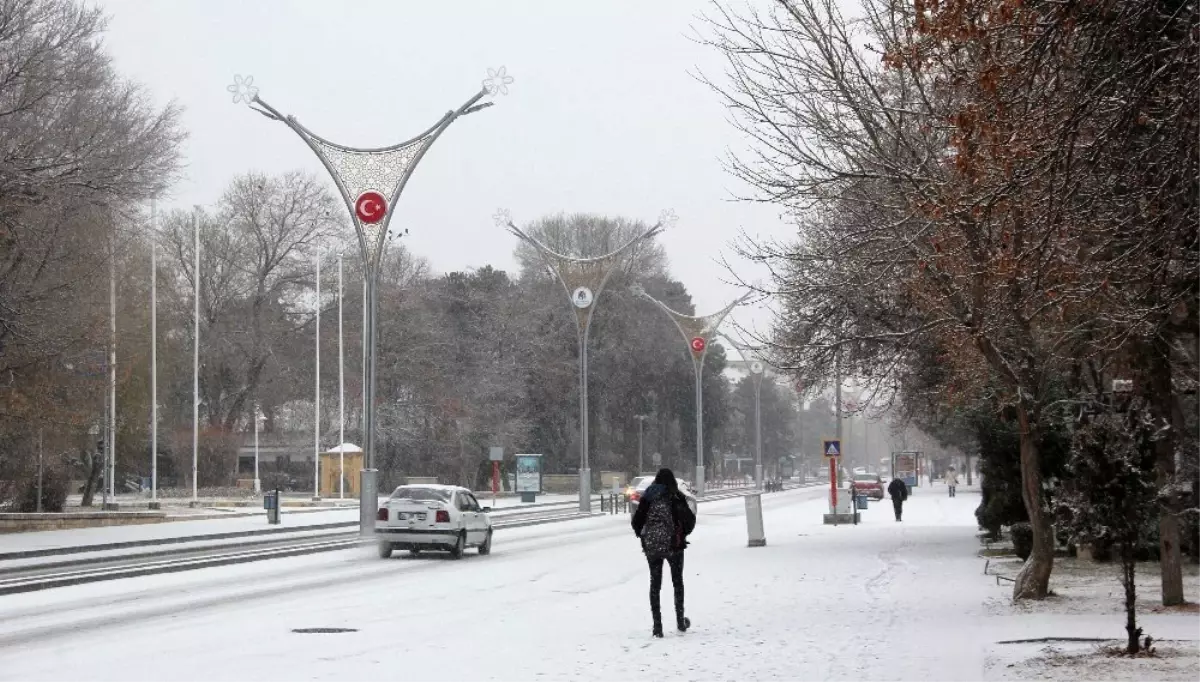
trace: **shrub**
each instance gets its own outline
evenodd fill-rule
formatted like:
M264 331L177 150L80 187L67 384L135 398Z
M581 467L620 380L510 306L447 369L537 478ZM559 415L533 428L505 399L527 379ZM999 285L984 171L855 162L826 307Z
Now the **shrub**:
M68 493L68 482L66 474L55 469L47 469L43 471L42 492L42 511L58 513L64 510ZM21 480L18 495L13 506L15 511L19 513L37 513L37 484L36 477Z
M1024 561L1028 559L1032 552L1033 539L1032 526L1027 522L1022 522L1011 525L1010 531L1012 537L1015 554Z

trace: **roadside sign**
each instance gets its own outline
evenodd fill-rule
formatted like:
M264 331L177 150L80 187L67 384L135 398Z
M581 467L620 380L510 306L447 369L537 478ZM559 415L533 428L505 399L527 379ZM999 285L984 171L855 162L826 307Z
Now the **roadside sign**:
M824 458L836 458L841 456L840 445L840 440L836 439L826 439L822 441L823 442L822 450Z
M503 452L504 452L502 447L492 446L489 450L489 461L498 462L503 460Z

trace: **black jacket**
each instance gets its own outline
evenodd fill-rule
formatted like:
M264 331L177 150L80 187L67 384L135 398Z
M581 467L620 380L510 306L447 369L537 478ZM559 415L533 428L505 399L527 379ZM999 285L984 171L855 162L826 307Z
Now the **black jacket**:
M693 532L696 522L696 518L687 503L686 497L680 492L676 491L670 500L673 519L676 528L677 546L673 549L685 549L688 543L685 538ZM631 520L631 525L636 535L640 538L645 525L650 504L661 496L670 494L666 486L659 484L652 484L647 489L639 501L638 507Z
M897 478L892 480L888 487L888 493L893 500L906 501L908 494L908 490L907 486L903 480Z

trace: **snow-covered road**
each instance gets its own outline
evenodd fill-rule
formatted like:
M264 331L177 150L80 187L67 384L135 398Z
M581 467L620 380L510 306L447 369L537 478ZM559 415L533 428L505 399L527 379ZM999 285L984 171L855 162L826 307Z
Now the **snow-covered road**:
M651 640L645 564L623 514L497 533L494 555L455 562L436 555L380 561L365 549L16 595L0 599L0 679L203 680L324 680L367 679L425 680L640 679L652 673L675 679L982 679L987 646L1006 635L1049 636L987 613L985 602L1006 592L982 573L972 514L978 495L962 494L953 499L920 490L907 507L905 523L893 522L889 504L873 504L859 527L822 527L823 490L807 489L763 496L768 547L747 549L742 500L705 503L686 560L688 611L695 628L683 636L670 630L665 640ZM357 633L296 634L295 628L353 628ZM664 587L664 607L670 611L670 587Z

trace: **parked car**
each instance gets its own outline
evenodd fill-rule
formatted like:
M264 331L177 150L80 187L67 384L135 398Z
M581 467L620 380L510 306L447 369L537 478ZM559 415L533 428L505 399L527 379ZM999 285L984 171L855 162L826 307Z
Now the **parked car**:
M387 559L395 549L409 550L411 554L417 555L424 550L448 550L455 559L461 558L467 547L476 547L481 555L490 554L493 532L489 507L481 507L471 491L463 487L455 486L421 484L399 486L378 510L376 525L379 556Z
M854 476L852 481L847 486L853 486L857 494L862 494L877 500L884 500L884 487L881 477L876 474L859 474Z
M635 513L641 497L645 491L653 482L653 477L645 477L646 480L642 481L629 498L629 510L630 514ZM680 490L684 495L690 510L695 514L698 512L698 502L695 494L688 483L680 479L676 479Z
M627 501L632 499L633 495L644 482L648 480L652 482L654 477L655 476L639 476L633 478L625 489L624 495Z

